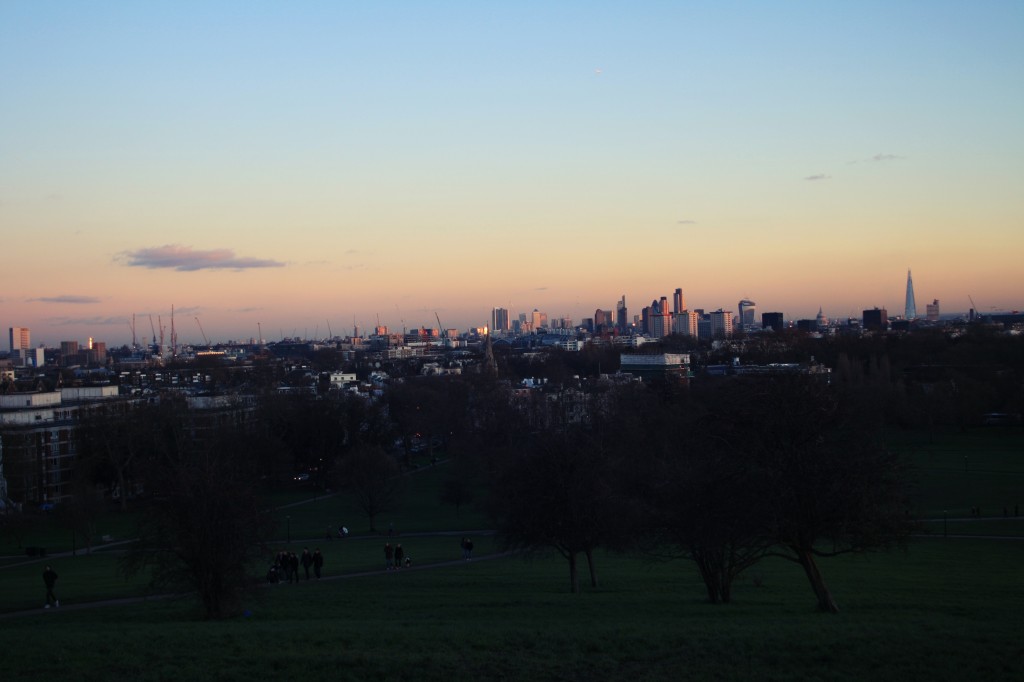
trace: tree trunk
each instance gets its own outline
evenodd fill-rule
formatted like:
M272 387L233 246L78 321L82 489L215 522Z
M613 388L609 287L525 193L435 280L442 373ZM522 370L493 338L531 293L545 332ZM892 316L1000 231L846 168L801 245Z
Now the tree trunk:
M576 552L569 552L568 556L570 575L571 592L574 594L578 594L580 590L577 561L577 556Z
M118 484L120 491L120 503L119 507L122 512L127 512L128 508L127 503L127 494L125 482L125 477L123 468L119 467L117 468Z
M596 572L596 566L594 561L593 552L590 548L585 553L587 559L591 580L591 586L595 588L598 587L598 580Z
M812 553L809 549L793 548L797 555L800 563L803 567L818 601L818 611L838 614L839 608L833 598L829 589L824 580L823 576L817 566Z
M704 552L696 551L692 551L692 556L697 566L703 581L705 585L709 600L713 604L719 603L721 596L720 576L713 565Z

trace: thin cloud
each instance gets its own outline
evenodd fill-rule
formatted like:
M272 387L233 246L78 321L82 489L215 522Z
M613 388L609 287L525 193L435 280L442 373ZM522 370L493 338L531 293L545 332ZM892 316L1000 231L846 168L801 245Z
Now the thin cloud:
M196 250L186 246L176 245L166 245L158 247L146 248L121 254L130 266L158 269L164 268L187 272L207 269L216 270L240 270L258 268L283 267L285 263L273 260L239 257L230 249Z
M533 290L535 291L547 291L548 289L548 287L544 286L546 287L538 287Z
M902 159L903 157L893 154L876 154L868 160L874 162L878 162L896 160Z
M92 304L101 302L99 298L89 296L67 295L61 295L50 297L41 297L27 300L30 302L55 303L60 304Z
M122 317L94 317L73 318L63 317L49 318L48 323L55 326L66 326L70 325L81 326L116 326L120 327L126 324L128 318Z
M685 219L686 220L681 220L677 221L677 224L684 225L688 225L697 224L697 221L693 220Z
M812 175L804 177L804 180L809 181L814 181L831 179L831 175L821 174Z

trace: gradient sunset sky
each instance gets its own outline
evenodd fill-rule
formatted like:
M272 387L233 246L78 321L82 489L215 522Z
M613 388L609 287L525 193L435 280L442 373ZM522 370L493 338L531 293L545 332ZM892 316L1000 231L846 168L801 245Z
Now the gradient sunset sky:
M625 296L631 313L681 286L690 308L735 310L740 297L793 319L824 313L841 318L878 305L901 314L907 268L913 269L918 309L937 297L945 311L967 311L971 295L981 311L1024 308L1024 2L524 2L15 2L0 2L0 325L30 327L34 346L93 337L115 346L129 341L133 313L140 341L151 336L148 314L167 323L173 303L180 342L201 342L196 316L212 340L267 338L351 333L352 325L436 326L435 310L445 327L483 326L494 306L581 319Z

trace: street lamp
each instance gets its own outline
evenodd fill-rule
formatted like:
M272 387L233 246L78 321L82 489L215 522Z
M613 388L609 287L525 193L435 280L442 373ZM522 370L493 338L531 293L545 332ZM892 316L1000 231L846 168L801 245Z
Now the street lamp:
M286 516L287 526L287 542L290 546L291 539L290 538L290 516Z

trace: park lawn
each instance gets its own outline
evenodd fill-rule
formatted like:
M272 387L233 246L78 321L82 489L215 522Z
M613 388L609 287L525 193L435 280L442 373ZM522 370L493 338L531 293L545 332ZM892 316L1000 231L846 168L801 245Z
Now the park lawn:
M913 513L920 518L942 518L944 514L952 518L972 516L971 508L979 508L983 517L1002 517L1004 510L1012 516L1016 505L1024 512L1024 430L1019 427L980 427L969 430L944 432L931 437L924 431L892 431L888 436L889 446L907 457L915 485L912 501Z
M1024 673L1018 627L1024 594L1019 578L1024 549L1022 543L973 540L920 540L904 551L822 561L822 568L843 611L832 616L813 611L814 600L799 567L779 559L766 560L737 582L732 605L706 604L697 574L688 562L652 563L630 558L599 555L602 586L570 595L565 561L557 557L476 560L435 568L321 581L261 590L249 604L249 616L221 622L199 622L191 601L154 602L98 609L49 611L6 619L0 638L6 651L18 652L5 660L5 680L127 678L137 680L175 679L246 680L280 676L340 680L460 680L464 679L807 680L1015 680Z

